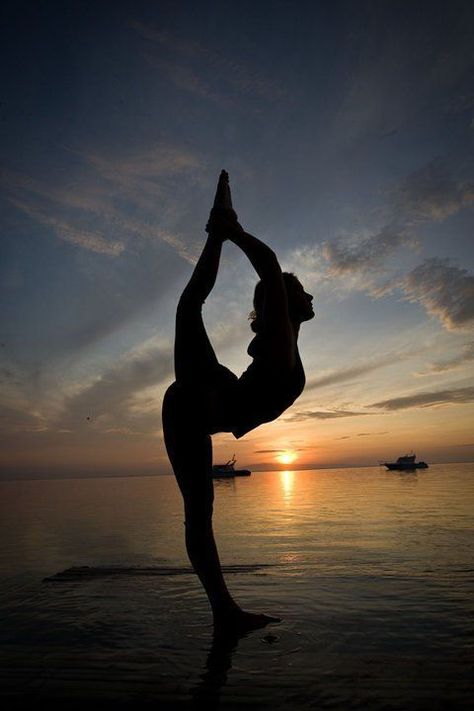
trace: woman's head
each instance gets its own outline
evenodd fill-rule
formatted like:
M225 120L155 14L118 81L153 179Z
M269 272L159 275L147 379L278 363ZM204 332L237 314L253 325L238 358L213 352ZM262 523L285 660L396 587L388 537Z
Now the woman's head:
M302 285L294 273L283 272L282 274L287 293L289 314L291 321L299 324L314 317L314 312L312 306L313 297L305 291ZM254 309L251 313L249 317L252 321L251 326L252 330L256 333L260 332L262 328L263 309L265 296L265 290L263 282L259 281L255 288L253 302Z

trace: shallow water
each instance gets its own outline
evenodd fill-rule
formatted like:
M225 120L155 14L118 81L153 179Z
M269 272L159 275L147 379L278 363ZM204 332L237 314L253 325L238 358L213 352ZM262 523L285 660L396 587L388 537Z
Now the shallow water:
M204 702L211 708L286 708L437 709L470 707L473 690L473 581L474 466L470 464L436 465L415 474L388 472L378 468L254 473L251 477L216 482L215 525L217 541L230 588L243 607L280 616L283 621L240 639L213 644L208 602L186 559L181 498L173 477L88 479L5 482L0 484L2 506L0 550L1 583L1 693L11 707L30 701L82 706L87 701L96 700L103 704L191 707ZM57 574L77 566L89 566L63 575Z

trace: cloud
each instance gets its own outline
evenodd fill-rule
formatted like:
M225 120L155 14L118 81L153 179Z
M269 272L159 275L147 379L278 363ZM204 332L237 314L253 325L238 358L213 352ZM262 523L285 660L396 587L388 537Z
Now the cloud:
M365 8L366 18L373 30L368 32L356 28L357 23L352 23L352 31L344 37L351 52L351 69L347 76L341 97L337 129L347 141L363 143L372 136L396 129L415 130L421 134L428 122L437 126L448 96L451 100L461 94L471 94L472 40L471 24L472 9L469 3L439 6L440 12L432 5L430 16L421 17L417 3L406 4L402 17L399 5L390 3L373 3ZM437 133L438 143L444 139ZM358 15L363 10L357 6Z
M43 432L46 428L45 420L38 411L32 410L30 404L24 401L10 404L3 403L0 407L0 431L3 437L7 435L31 432Z
M397 282L381 285L377 283L383 270L381 264L400 247L418 248L419 244L413 233L414 227L428 221L441 221L474 203L474 183L456 178L451 175L445 162L438 160L427 164L403 178L391 192L389 203L385 208L387 223L377 232L365 236L353 235L348 238L340 238L323 243L322 254L329 264L329 274L346 278L346 285L352 288L365 290L377 297L387 294L397 286ZM363 276L363 280L347 282L347 278L358 273Z
M195 264L198 245L183 239L182 232L188 229L185 216L192 213L186 200L200 190L188 190L197 180L199 160L196 155L179 147L160 143L148 147L148 151L121 150L113 157L66 149L76 157L70 161L70 173L59 181L51 173L46 180L8 170L2 171L1 181L9 201L36 222L51 229L39 231L50 239L49 232L77 248L77 254L68 249L67 258L71 260L71 280L67 279L60 299L53 304L55 318L47 321L39 351L47 352L48 357L88 346L99 339L110 334L167 293L170 283L181 275L185 266L182 260ZM42 275L39 271L36 281L27 286L40 292ZM39 311L40 305L38 300L34 307ZM52 293L49 284L45 294Z
M138 21L133 21L130 26L150 43L150 50L146 56L152 63L159 63L161 68L165 70L169 79L179 88L225 106L239 106L237 100L240 96L267 101L277 101L287 97L287 92L279 83L257 68L255 64L250 64L235 60L228 52L211 50L210 46L187 39Z
M308 381L305 387L306 391L317 388L321 388L326 386L348 381L376 370L393 364L398 361L398 356L394 354L389 357L385 357L379 360L348 367L334 371L320 378L314 378Z
M173 82L179 89L189 92L228 108L237 108L237 103L230 97L218 91L217 88L213 88L205 75L197 73L193 66L188 66L153 56L148 54L148 61L160 69L160 74L165 74L169 80Z
M71 222L56 217L40 207L29 204L25 201L12 197L9 201L26 214L35 219L42 224L52 227L60 239L81 248L94 252L111 256L120 256L126 247L122 241L109 239L102 233L78 228Z
M449 115L454 115L471 111L474 107L474 92L470 91L468 92L455 95L450 95L447 99L444 108L445 113Z
M287 450L281 449L264 449L262 450L254 450L254 453L279 453L284 452Z
M48 337L41 345L41 352L48 358L71 353L76 358L82 350L114 333L142 313L155 309L161 328L165 319L174 315L171 309L165 313L161 308L165 294L173 280L179 277L181 269L172 250L145 243L140 250L131 250L110 262L92 258L90 253L85 253L77 263L80 292L79 297L76 284L72 290L64 287L62 302L55 306L57 318L46 324L43 328Z
M322 247L319 243L315 245L304 245L297 247L293 247L280 255L280 262L284 271L288 271L296 274L307 290L317 288L319 292L325 284L332 289L334 286L334 279L329 275L326 262L322 253Z
M357 416L364 416L374 414L374 413L350 411L346 410L334 410L332 411L300 411L285 419L288 421L302 421L310 419L320 419L318 420L334 419Z
M154 431L160 426L159 413L160 402L154 396L138 402L136 398L137 394L168 379L172 381L172 352L170 347L152 346L141 352L134 352L125 357L99 377L91 384L66 398L63 408L56 422L61 428L75 430L85 427L109 431L122 431L126 433Z
M430 375L457 369L474 360L474 341L471 341L463 346L462 352L457 356L448 360L432 363L430 369L427 371L416 373L421 376Z
M387 225L378 232L363 238L352 237L350 241L337 240L324 243L322 252L329 264L329 270L332 275L342 276L349 272L369 269L380 265L384 259L394 252L402 245L413 245L413 239L396 227Z
M448 404L454 405L474 402L474 387L467 387L465 388L453 389L431 392L422 392L412 395L396 398L374 403L370 407L380 408L391 411L417 407L427 407Z
M160 414L162 385L174 381L173 352L171 344L153 339L135 349L115 362L89 384L78 388L65 398L60 408L46 425L51 428L69 432L82 436L88 431L91 437L98 432L109 433L118 433L126 435L149 434L155 435L161 424ZM224 328L218 331L213 341L216 347L227 344L228 330Z
M399 352L394 352L387 354L380 358L371 360L345 368L339 369L318 378L313 378L306 383L305 390L309 390L319 388L352 380L362 375L365 375L382 368L387 367L418 354L420 351L425 349L425 347L419 347L415 348L406 348Z
M408 221L440 221L468 206L474 202L474 184L467 181L458 180L451 176L446 166L439 159L429 163L402 180L394 192L395 209L403 214Z
M190 185L198 182L202 167L200 158L194 153L177 145L162 143L149 144L146 149L121 151L113 155L88 151L81 153L68 149L95 170L94 173L120 194L132 203L128 208L139 208L147 214L153 214L160 217L159 223L181 202L181 194L189 189ZM126 214L133 214L133 210L127 209Z
M148 240L169 244L181 257L193 263L197 260L173 227L180 209L186 204L185 196L190 183L194 183L200 162L196 155L177 146L160 143L148 147L146 151L122 152L114 157L88 152L80 152L70 148L64 148L79 159L80 165L75 167L74 184L56 184L2 169L1 182L11 203L37 221L53 228L59 238L84 249L118 257L127 246L136 247L137 241Z
M355 436L359 437L385 435L383 434L388 434L388 431L383 431L381 432L364 432L356 434ZM347 435L335 438L335 440L343 440L353 438L351 435Z
M459 448L468 447L474 447L474 443L461 443L463 444L458 444L448 445L451 447L461 447ZM444 445L439 445L442 446L446 446Z
M474 324L474 276L465 269L454 266L447 259L431 258L414 268L407 276L401 285L409 301L421 303L429 314L438 318L448 330L456 330L466 328Z

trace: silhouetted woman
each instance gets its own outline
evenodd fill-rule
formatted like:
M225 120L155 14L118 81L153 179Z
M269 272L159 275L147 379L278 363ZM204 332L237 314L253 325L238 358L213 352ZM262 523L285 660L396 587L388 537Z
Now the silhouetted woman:
M166 448L184 500L186 548L191 562L207 593L212 609L215 629L241 631L260 627L280 619L242 610L229 593L223 577L212 528L213 499L212 460L212 433L231 432L238 438L263 423L274 420L292 404L304 389L305 377L297 346L300 324L313 317L312 296L306 293L296 276L282 272L275 253L260 240L245 232L239 224L231 202L227 172L221 171L214 204L207 227L208 237L192 275L180 298L177 308L174 357L176 381L166 391L163 403L163 425ZM256 335L247 350L254 360L240 378L219 363L207 335L202 318L202 307L215 283L223 243L227 238L244 251L261 279L255 290L252 328Z

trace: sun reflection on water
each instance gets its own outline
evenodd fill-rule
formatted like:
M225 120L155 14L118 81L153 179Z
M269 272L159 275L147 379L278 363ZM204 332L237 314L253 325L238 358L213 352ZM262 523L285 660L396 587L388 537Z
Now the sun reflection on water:
M280 472L280 479L282 487L283 492L283 496L286 503L288 503L292 500L294 485L294 471L284 470Z

